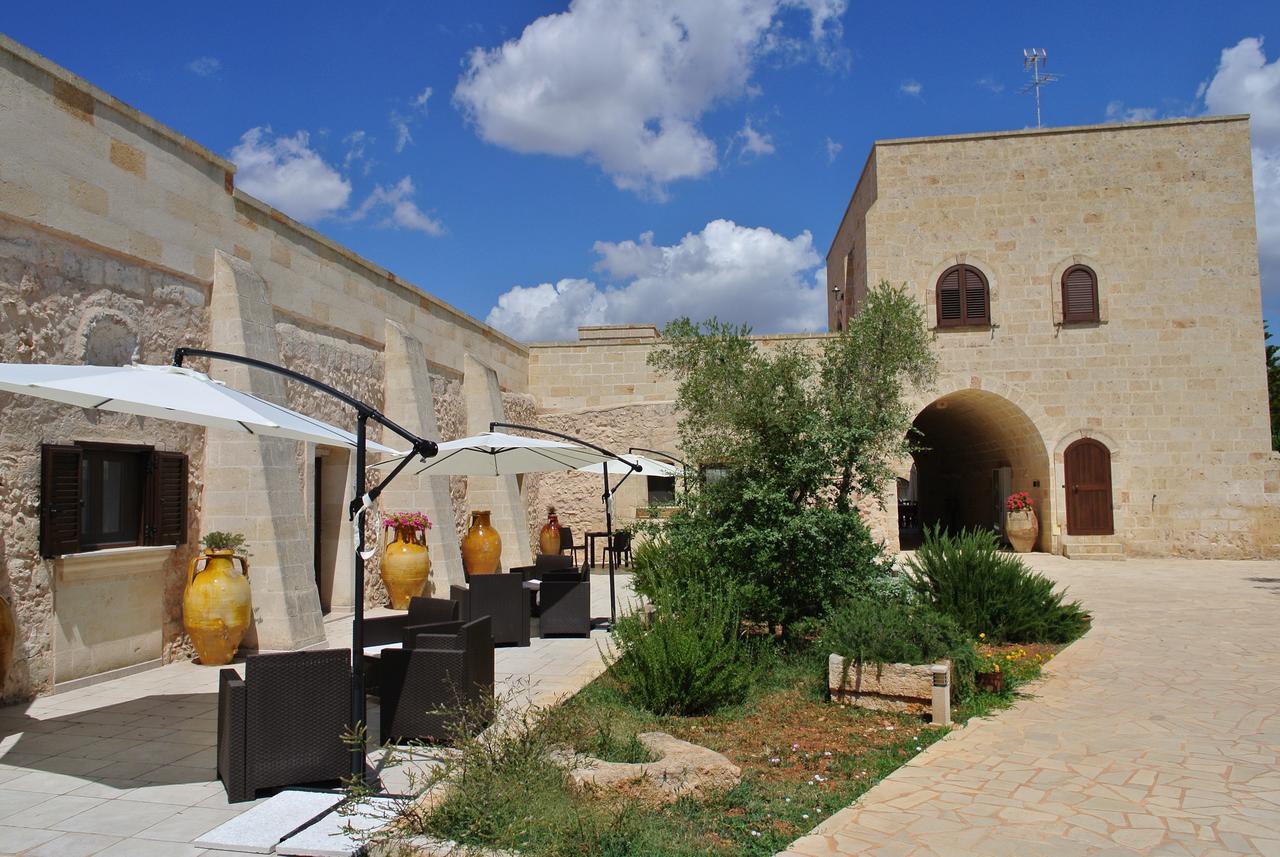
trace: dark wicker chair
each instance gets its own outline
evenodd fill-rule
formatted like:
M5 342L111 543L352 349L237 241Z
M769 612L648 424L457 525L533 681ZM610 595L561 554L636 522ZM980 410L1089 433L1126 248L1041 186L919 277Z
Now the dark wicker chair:
M565 526L561 526L560 531L561 535L560 546L561 551L570 550L570 559L576 562L576 555L578 551L583 551L585 557L586 544L573 544L573 535L571 527Z
M549 571L571 570L575 568L575 563L572 557L561 554L538 554L535 558L535 569L538 573Z
M350 708L350 651L346 649L258 654L246 658L243 678L233 669L223 669L219 676L217 735L217 772L231 802L252 800L259 789L335 781L351 773L351 750L341 740L348 727Z
M446 622L406 629L403 649L386 649L382 654L382 687L380 699L380 735L383 743L403 743L414 740L437 743L456 737L461 726L482 728L492 720L494 685L494 645L488 616L482 616L469 622ZM465 723L463 718L471 718L473 722Z
M406 629L424 625L458 620L460 616L460 604L455 600L426 597L413 597L406 613L364 619L362 624L364 637L363 642L366 647L382 646L402 642ZM368 693L376 695L380 692L381 672L381 658L365 656L364 661L365 688Z
M450 599L460 603L460 620L467 621L484 616L491 617L491 631L495 645L530 646L530 602L524 586L524 575L516 573L494 573L483 575L472 575L467 586L453 585L450 589Z
M542 574L539 596L540 634L543 637L560 635L589 636L591 631L590 602L590 566L585 563L579 569L547 571Z
M630 532L618 532L613 535L612 545L606 545L603 550L606 565L611 552L614 556L616 565L629 565L631 561L631 545L632 537ZM621 558L625 557L625 561Z

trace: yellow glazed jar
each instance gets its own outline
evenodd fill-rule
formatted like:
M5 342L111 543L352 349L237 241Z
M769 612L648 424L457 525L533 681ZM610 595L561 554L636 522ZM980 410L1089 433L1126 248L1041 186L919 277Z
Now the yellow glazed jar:
M387 529L394 531L394 539L387 542L380 567L381 575L393 609L406 610L412 597L422 596L427 593L431 562L428 549L425 544L425 533L411 526L402 525Z
M540 553L547 555L561 554L561 529L554 509L550 509L548 513L548 522L540 529L539 543Z
M249 569L247 558L226 550L206 550L190 560L183 602L184 624L203 665L220 666L230 662L252 620L251 589L247 577ZM241 563L242 573L233 564L237 560ZM197 566L203 559L205 566L197 572Z
M500 562L502 545L499 533L490 525L490 511L474 511L472 515L472 524L462 540L461 549L465 569L468 575L496 573Z

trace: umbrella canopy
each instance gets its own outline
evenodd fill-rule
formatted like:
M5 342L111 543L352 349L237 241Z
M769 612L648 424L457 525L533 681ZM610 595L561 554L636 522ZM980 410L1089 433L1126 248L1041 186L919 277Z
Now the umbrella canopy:
M355 434L235 389L189 368L164 365L139 365L112 367L38 364L0 364L0 391L28 395L86 408L159 418L238 432L355 448ZM396 454L398 450L367 440L367 450Z
M621 454L617 458L577 468L579 472L599 474L607 467L610 475L624 475L634 470L628 464L639 465L644 476L673 477L680 475L680 468L674 465L646 457L632 454Z
M486 432L478 435L439 443L438 454L417 472L432 475L479 475L502 476L537 472L568 471L604 461L610 456L575 444L547 439L523 437L497 432Z

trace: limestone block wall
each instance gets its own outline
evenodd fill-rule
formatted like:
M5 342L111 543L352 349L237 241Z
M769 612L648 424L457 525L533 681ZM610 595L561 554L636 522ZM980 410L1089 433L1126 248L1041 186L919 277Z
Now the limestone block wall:
M51 686L56 676L67 678L161 657L161 642L173 643L181 634L181 595L192 544L139 563L92 569L42 559L39 548L40 448L43 443L64 444L86 441L144 444L189 455L188 528L194 535L202 508L203 430L163 420L84 410L24 396L0 393L0 514L0 591L14 609L18 633L15 657L0 698L14 699ZM88 246L0 215L0 362L104 363L127 362L135 350L141 362L167 362L179 331L195 346L206 346L208 283L138 263L123 255ZM150 596L139 598L140 579Z
M1214 118L879 142L854 199L875 198L861 219L847 214L828 256L830 286L836 282L832 265L858 242L867 248L867 282L907 283L934 321L934 286L946 267L962 262L978 266L990 281L991 328L936 330L935 342L944 372L937 391L918 405L965 389L996 391L1034 422L1052 467L1047 503L1053 544L1065 537L1062 453L1072 440L1088 435L1101 439L1111 448L1117 537L1129 553L1232 557L1280 554L1280 460L1270 451L1248 127L1245 117ZM1098 275L1102 322L1062 325L1059 277L1075 261L1090 265Z

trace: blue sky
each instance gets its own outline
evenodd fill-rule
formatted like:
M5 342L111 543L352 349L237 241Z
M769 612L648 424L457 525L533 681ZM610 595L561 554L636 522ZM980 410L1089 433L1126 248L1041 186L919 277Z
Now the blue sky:
M768 330L820 328L826 323L819 266L873 139L1021 128L1034 123L1033 101L1021 95L1023 47L1044 47L1061 81L1044 90L1044 124L1066 125L1218 112L1252 112L1266 316L1280 326L1280 3L847 3L843 0L582 0L567 3L224 3L215 15L194 4L13 4L0 25L4 32L240 165L239 185L473 315L527 340L572 337L573 325L717 315Z

